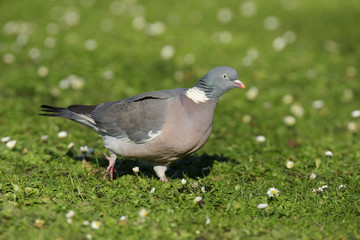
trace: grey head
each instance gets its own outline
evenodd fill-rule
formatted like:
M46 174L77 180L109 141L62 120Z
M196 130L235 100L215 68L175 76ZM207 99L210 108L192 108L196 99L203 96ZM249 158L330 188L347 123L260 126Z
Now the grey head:
M219 66L221 67L216 67L212 69L199 80L195 86L199 89L205 92L205 95L209 98L216 101L221 97L221 95L233 88L240 88L245 89L245 85L239 80L238 74L236 70L230 67L226 66Z

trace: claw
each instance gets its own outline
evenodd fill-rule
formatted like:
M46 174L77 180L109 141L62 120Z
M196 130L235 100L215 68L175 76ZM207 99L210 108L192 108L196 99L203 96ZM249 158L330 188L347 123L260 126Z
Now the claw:
M167 182L168 182L168 179L166 177L162 177L161 176L160 181Z
M116 155L112 153L111 152L111 157L107 156L107 155L104 151L103 153L104 157L109 161L109 164L103 177L103 181L105 179L109 172L110 174L110 179L113 180L113 173L115 169L116 157Z

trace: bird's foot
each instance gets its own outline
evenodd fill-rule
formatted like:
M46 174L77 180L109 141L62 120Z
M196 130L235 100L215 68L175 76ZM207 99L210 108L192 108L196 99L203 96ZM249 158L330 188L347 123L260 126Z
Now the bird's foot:
M167 182L168 182L168 179L165 177L160 177L160 181Z
M107 155L104 151L103 153L104 157L109 161L109 164L103 177L103 181L105 179L109 172L110 174L110 179L113 180L113 175L114 169L116 172L115 167L116 159L116 155L112 153L111 152L111 157L107 156Z
M165 173L167 169L167 166L157 165L159 166L154 166L153 168L156 174L159 178L161 181L168 182L168 178L167 180Z

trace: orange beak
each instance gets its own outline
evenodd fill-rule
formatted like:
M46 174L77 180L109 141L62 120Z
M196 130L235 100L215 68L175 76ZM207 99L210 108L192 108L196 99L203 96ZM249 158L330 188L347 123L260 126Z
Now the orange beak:
M239 88L244 89L246 88L244 84L239 80L234 80L236 81L233 81Z

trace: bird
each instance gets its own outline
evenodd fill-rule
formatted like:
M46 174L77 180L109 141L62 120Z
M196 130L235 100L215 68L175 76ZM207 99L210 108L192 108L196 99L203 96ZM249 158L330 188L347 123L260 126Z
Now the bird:
M71 105L65 108L46 105L41 105L42 112L38 115L65 118L85 125L95 130L103 140L104 145L110 156L103 152L104 157L109 161L103 179L109 176L112 181L117 156L133 159L138 159L151 165L154 171L161 181L168 181L165 173L169 165L175 161L198 150L207 142L211 133L215 108L221 96L231 89L236 88L245 89L245 85L239 80L239 75L234 68L226 66L220 66L209 70L192 88L181 88L149 92L116 101L102 103L98 105Z

